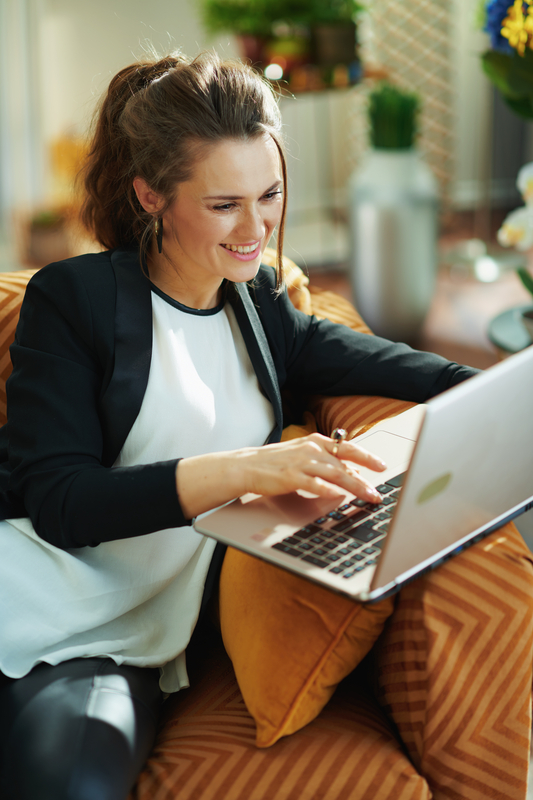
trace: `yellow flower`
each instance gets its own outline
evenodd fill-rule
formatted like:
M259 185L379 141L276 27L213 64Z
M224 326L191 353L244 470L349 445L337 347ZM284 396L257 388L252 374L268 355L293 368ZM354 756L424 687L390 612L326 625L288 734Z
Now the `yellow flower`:
M533 0L514 0L514 4L508 8L508 16L503 20L501 32L502 37L507 38L511 46L523 57L526 46L533 47ZM524 6L527 5L527 10L524 14Z

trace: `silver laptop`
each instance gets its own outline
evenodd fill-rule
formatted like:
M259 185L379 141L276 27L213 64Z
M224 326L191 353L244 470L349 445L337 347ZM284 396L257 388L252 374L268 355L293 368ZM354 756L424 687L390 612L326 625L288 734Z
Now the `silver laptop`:
M380 457L389 465L384 473L360 470L383 494L383 503L376 507L347 493L338 501L325 500L298 492L272 497L246 495L196 521L197 531L363 602L376 601L398 590L403 584L445 560L533 506L533 347L528 348L426 403L379 424L354 440Z

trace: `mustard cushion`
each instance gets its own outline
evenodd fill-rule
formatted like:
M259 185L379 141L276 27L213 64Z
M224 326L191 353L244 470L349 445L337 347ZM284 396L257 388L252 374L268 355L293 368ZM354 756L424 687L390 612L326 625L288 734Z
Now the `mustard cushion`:
M300 729L316 717L331 697L338 683L354 669L374 644L393 608L393 598L371 605L357 603L290 573L230 548L226 554L220 580L220 606L221 628L224 644L233 664L237 680L248 710L256 724L256 745L262 748L271 746L279 739Z
M262 748L271 746L279 739L299 730L317 716L331 697L338 683L352 671L371 648L393 608L392 598L373 605L359 604L301 578L234 549L228 547L220 579L219 606L221 630L225 647L233 663L238 684L248 710L256 723L256 745ZM284 441L316 432L315 419L306 412L303 425L286 427L283 436Z

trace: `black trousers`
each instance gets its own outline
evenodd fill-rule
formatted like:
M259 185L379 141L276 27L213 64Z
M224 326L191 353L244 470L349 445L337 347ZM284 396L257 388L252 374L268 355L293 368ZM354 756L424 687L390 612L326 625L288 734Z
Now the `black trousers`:
M5 800L125 800L146 760L154 741L162 696L159 686L159 670L117 665L108 658L82 658L64 662L56 666L39 664L25 677L13 681L0 675L0 799Z
M0 674L0 800L125 800L150 752L155 738L162 695L159 686L159 670L117 665L108 658L79 658L51 666L41 662L24 678L13 680ZM210 622L210 600L216 596L219 576L226 547L217 543L206 579L199 620L187 650L188 674L193 675L198 664L207 657L212 641L220 636Z

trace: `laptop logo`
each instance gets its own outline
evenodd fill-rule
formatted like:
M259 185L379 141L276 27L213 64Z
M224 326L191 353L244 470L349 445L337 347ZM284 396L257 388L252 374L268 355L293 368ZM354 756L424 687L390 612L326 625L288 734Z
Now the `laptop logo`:
M452 473L448 472L432 481L423 488L419 494L417 500L417 504L422 504L432 499L446 489L452 477Z

